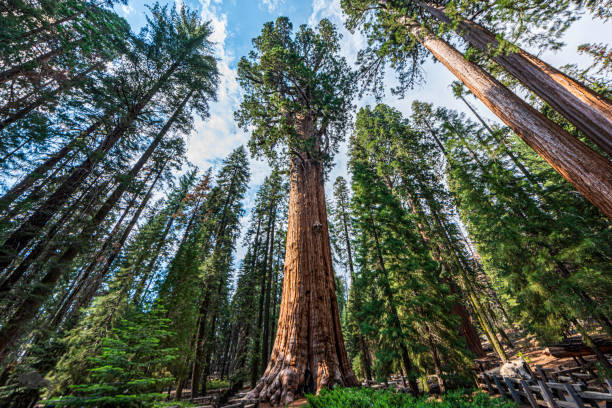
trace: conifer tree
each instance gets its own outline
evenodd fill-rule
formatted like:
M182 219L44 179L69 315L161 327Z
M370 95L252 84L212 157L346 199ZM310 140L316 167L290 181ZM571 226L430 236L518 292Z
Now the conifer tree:
M467 357L464 344L459 336L459 318L450 313L455 299L450 293L449 285L441 279L441 263L435 260L422 239L417 224L418 218L404 209L399 198L387 183L384 170L379 167L385 165L376 157L370 157L368 149L381 144L379 140L367 139L367 131L357 125L356 134L351 141L351 172L353 179L353 211L359 235L358 256L360 265L359 286L362 291L369 294L359 313L364 322L361 326L367 334L376 336L376 370L379 376L387 377L393 360L400 360L407 375L411 392L415 394L419 392L416 380L420 369L427 369L416 364L414 356L424 352L431 358L430 363L437 377L441 390L445 388L445 373L451 365L454 371L459 372ZM440 350L444 350L446 367L441 364ZM388 149L386 157L391 161L397 160Z
M353 76L344 59L338 56L340 38L332 24L324 19L314 29L302 26L294 33L288 18L278 18L275 23L266 23L260 36L253 40L254 50L239 62L238 78L246 94L236 117L242 127L251 125L254 129L250 143L252 153L274 160L280 159L290 161L290 195L283 293L276 339L267 368L259 382L249 395L274 404L291 402L300 392L312 392L338 384L355 385L356 379L350 368L344 347L336 298L323 185L325 172L346 129L351 97L354 90Z
M229 276L232 262L232 254L236 240L239 234L239 223L242 212L242 202L250 176L248 166L246 149L239 147L231 153L225 161L216 179L217 186L212 189L207 201L207 210L211 217L207 225L197 267L201 281L198 299L197 330L195 334L194 355L194 361L191 379L192 383L192 396L196 398L201 392L206 393L206 380L210 372L211 356L213 352L213 343L216 334L221 304L227 299L228 293Z

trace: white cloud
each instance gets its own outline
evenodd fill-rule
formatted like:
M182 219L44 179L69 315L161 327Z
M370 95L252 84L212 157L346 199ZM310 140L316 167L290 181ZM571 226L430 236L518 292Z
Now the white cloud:
M127 15L131 14L134 10L134 9L129 3L125 5L121 5L121 7L120 7L124 14L125 13Z
M280 5L284 4L284 0L261 0L261 5L265 7L268 11L268 12L273 13L277 10Z

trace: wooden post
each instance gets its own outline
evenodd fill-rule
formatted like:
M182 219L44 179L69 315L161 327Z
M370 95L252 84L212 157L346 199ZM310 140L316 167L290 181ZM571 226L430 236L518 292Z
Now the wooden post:
M559 408L554 399L550 389L549 389L544 381L540 380L538 382L541 392L541 393L549 408Z
M513 399L517 404L521 404L521 400L520 396L516 390L514 386L514 384L509 378L505 377L503 377L504 380L508 388Z
M528 383L524 380L520 380L521 387L529 403L532 408L539 408L539 406L535 398L531 389L530 388Z

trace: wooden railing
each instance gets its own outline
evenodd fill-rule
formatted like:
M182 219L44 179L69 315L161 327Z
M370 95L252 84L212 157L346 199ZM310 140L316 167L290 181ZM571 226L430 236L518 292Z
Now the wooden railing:
M548 381L550 375L540 368L536 366L536 376L530 380L519 379L488 374L484 371L478 374L480 386L491 394L505 396L520 405L526 404L534 408L544 407L551 408L585 408L589 407L600 408L612 408L612 381L608 379L604 380L605 388L595 390L589 389L584 381L574 383L566 382ZM580 378L579 373L575 373L569 377L560 374L557 379L571 379Z

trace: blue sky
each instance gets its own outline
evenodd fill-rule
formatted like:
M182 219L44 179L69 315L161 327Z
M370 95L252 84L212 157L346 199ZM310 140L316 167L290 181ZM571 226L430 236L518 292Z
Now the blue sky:
M232 150L248 141L248 134L236 127L233 118L233 113L240 103L240 90L235 77L237 60L250 51L252 38L258 35L264 22L274 20L278 15L289 16L295 27L301 24L315 24L322 18L327 18L337 25L344 37L342 43L342 53L350 62L354 62L357 51L366 44L363 36L358 33L350 34L343 27L344 18L339 5L339 0L182 0L183 4L200 11L204 19L212 21L214 32L212 39L215 43L222 79L220 84L218 101L212 105L210 118L205 121L196 120L195 129L188 138L188 159L202 169L215 165ZM452 96L449 85L455 78L440 64L430 60L424 66L426 84L409 93L404 100L400 100L389 94L382 101L408 115L413 100L420 100L465 112L465 107ZM612 38L612 22L604 23L586 15L568 30L563 39L566 45L561 51L554 52L548 51L540 55L543 60L557 67L570 63L575 63L582 67L588 67L590 60L576 52L577 46L587 42L598 42ZM135 32L145 24L146 4L152 4L150 0L129 0L127 5L117 7L118 13L127 19ZM251 161L251 186L245 204L247 211L243 225L253 204L254 193L270 170L264 162ZM343 146L336 158L336 165L329 178L332 182L339 175L346 176L346 146ZM491 121L497 120L481 103L472 100L481 113ZM235 258L238 262L246 252L241 241ZM357 101L357 107L375 103L371 98ZM391 87L395 81L393 74L388 74L386 81ZM167 0L160 3L172 4L175 0Z

